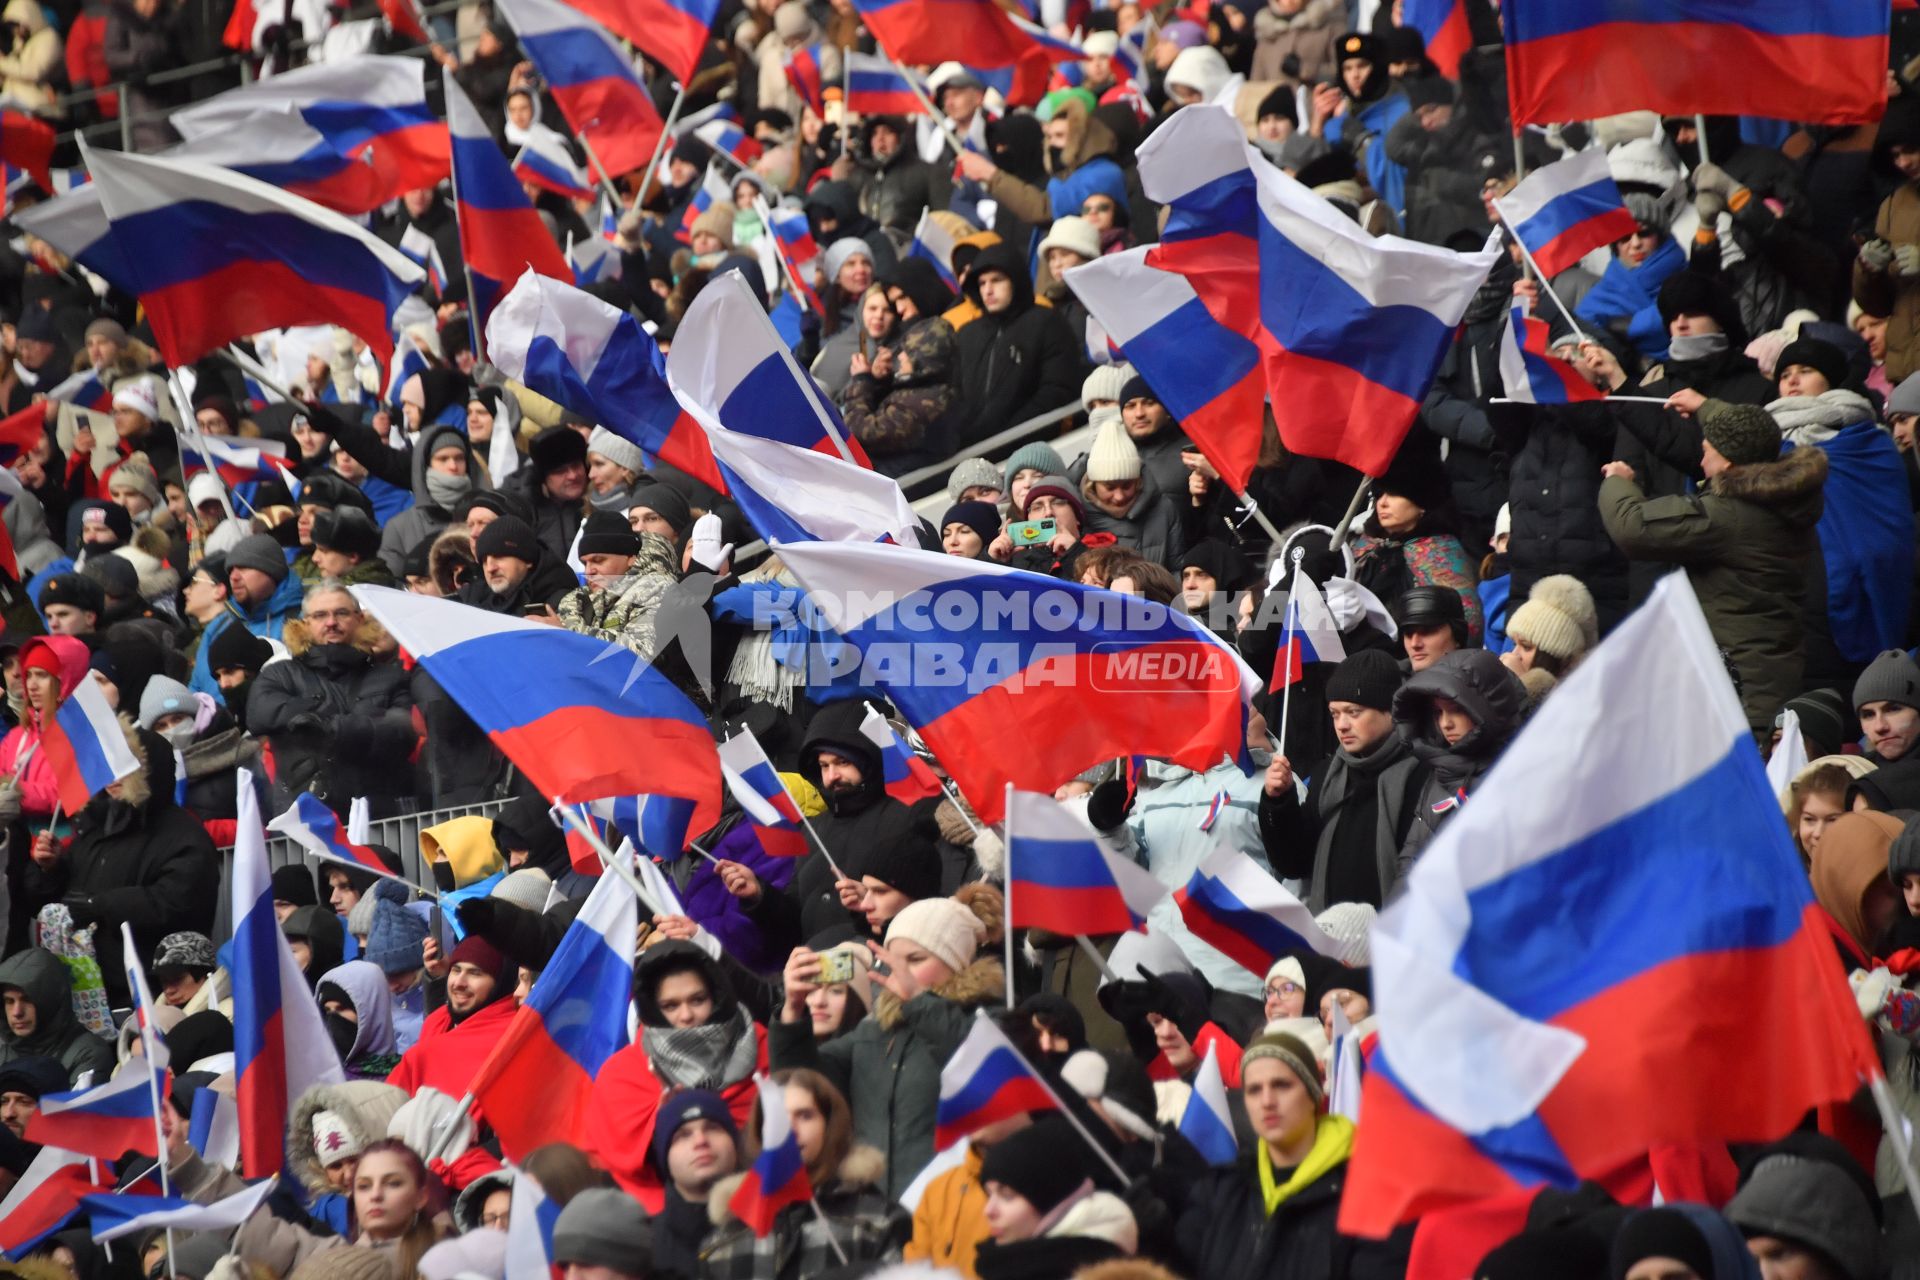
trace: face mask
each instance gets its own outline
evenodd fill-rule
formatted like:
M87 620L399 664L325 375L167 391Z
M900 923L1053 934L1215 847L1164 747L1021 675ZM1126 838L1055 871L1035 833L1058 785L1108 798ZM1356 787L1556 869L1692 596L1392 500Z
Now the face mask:
M349 1056L357 1037L357 1024L334 1011L323 1011L323 1020L338 1057L344 1062Z
M1065 167L1064 152L1064 147L1051 146L1047 148L1050 168L1057 171Z
M1723 352L1729 348L1728 336L1723 333L1674 337L1670 342L1669 358L1678 361L1698 360Z
M195 740L195 728L190 720L163 730L159 734L177 750L184 750L192 745Z
M450 475L430 468L424 474L426 488L430 499L437 506L443 509L452 509L471 490L471 477Z

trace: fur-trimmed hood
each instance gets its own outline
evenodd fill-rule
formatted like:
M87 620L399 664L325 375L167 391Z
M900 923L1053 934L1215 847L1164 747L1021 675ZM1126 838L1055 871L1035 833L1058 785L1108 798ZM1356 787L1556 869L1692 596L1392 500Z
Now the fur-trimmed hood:
M1826 453L1816 447L1799 447L1776 460L1732 466L1710 481L1710 493L1722 499L1748 502L1774 510L1785 521L1803 527L1812 527L1819 519L1823 504L1822 490L1830 467Z
M947 981L929 989L932 994L964 1006L969 1006L1000 1002L1004 999L1006 978L1001 960L987 957L978 959ZM903 1003L894 993L876 986L873 1016L882 1028L890 1031L904 1025Z
M288 1147L291 1170L304 1186L314 1194L324 1194L332 1190L313 1151L313 1118L322 1109L338 1114L364 1147L385 1137L393 1114L409 1099L405 1090L377 1081L361 1080L332 1085L317 1085L297 1098L288 1120Z
M429 576L443 596L452 598L478 569L474 556L472 540L462 528L452 528L440 534L431 545L428 558Z
M364 615L350 642L354 648L373 657L378 657L385 647L386 632L371 615ZM316 643L308 626L303 618L293 618L284 623L283 640L290 656L297 659L313 649Z
M817 1195L843 1194L885 1187L886 1157L874 1148L856 1143L842 1160L832 1183L815 1189ZM743 1172L722 1179L715 1183L707 1201L710 1219L715 1227L722 1227L737 1219L730 1209L730 1200L747 1175Z

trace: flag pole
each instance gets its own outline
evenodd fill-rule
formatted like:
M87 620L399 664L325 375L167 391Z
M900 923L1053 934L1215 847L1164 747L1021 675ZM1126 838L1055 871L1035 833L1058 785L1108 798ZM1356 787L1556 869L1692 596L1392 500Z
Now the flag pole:
M654 180L658 164L671 136L673 127L681 112L688 89L683 82L678 88L643 177L640 201L643 205L647 197L646 183ZM668 185L663 181L660 185L663 189Z
M1282 533L1262 511L1255 500L1243 489L1234 489L1229 485L1229 489L1242 504L1250 510L1252 517L1268 535L1276 549L1283 545L1285 539Z
M177 369L169 369L167 377L167 384L182 422L181 431L193 448L200 454L210 473L214 475L220 486L220 502L230 520L238 518L225 482L221 477L204 445L191 402Z
M1667 398L1647 396L1622 396L1608 395L1603 398L1609 403L1638 403L1660 405L1664 406L1668 403ZM1521 401L1506 397L1493 397L1487 403L1494 404L1534 403L1529 401Z
M1376 478L1364 473L1353 497L1334 532L1334 537L1330 545L1330 550L1338 552L1344 547L1349 537L1352 524L1364 505L1367 493Z
M954 148L957 156L967 150L965 143L942 113L938 111L918 81L898 59L894 57L876 37L876 43L905 81L913 94ZM843 98L843 122L845 113L845 104Z
M1702 165L1711 163L1707 137L1706 116L1702 113L1696 113L1693 117L1696 129L1696 144L1698 152L1699 160ZM1920 1208L1920 1202L1915 1206Z
M1538 280L1540 292L1551 298L1555 306L1576 335L1583 332L1579 323L1565 303L1553 289L1548 279L1521 238L1515 233L1499 200L1495 198L1491 202L1500 219L1501 225L1519 248L1526 264Z
M160 1108L163 1104L153 1052L154 1046L151 1030L150 1010L143 1005L137 985L130 995L137 1006L133 1016L140 1020L140 1037L152 1104L157 1153L156 1166L163 1196L171 1196L168 1154L169 1150ZM121 925L123 948L130 964L139 965L137 953L132 946L131 925L124 921ZM174 1231L169 1224L165 1229L169 1277L177 1276L174 1263Z
M834 1234L830 1224L809 1185L809 1193L808 1202L813 1211L830 1246L843 1267L851 1265L848 1258Z
M461 258L462 274L468 288L467 309L471 349L479 360L486 360L484 338L477 317L477 291L474 285L470 261L466 252L464 236L461 235ZM457 167L450 164L449 175L449 184L455 207L457 236L461 231L458 215L460 203ZM443 72L443 82L451 80L450 73ZM384 377L390 378L392 370L382 370ZM393 358L397 359L399 354L397 349ZM430 268L427 276L431 279Z
M556 795L552 801L554 809L560 813L564 821L575 829L595 850L605 867L611 869L622 878L635 893L640 902L648 908L652 915L668 914L648 893L633 870L623 863L590 824L584 822L571 805L563 803Z
M1299 615L1297 590L1305 549L1297 546L1291 552L1292 575L1289 584L1289 599L1283 627L1282 643L1291 646L1293 642L1292 624L1297 624ZM1294 681L1291 675L1292 661L1288 661L1288 677L1282 691L1282 706L1276 741L1276 755L1285 756L1285 744L1290 708L1290 696Z
M1105 979L1116 982L1121 980L1086 934L1074 934L1075 940L1095 965Z
M1014 932L1012 920L1012 890L1014 878L1011 865L1011 830L1007 835L1008 861L1003 897L1003 929L1006 1009L1010 1012L1015 1008L1014 975ZM1010 781L1006 785L1005 812L1010 816L1015 785Z
M590 163L597 172L601 188L617 211L621 205L618 191L613 184L611 176L588 140L583 127L572 135L579 142ZM586 123L596 123L597 119Z
M1047 1079L1036 1070L1009 1038L1008 1046L1018 1061L1033 1077L1053 1102L1061 1115L1094 1152L1123 1183L1130 1185L1132 1180L1108 1151L1098 1142L1066 1104ZM976 1012L976 1018L988 1017L984 1010Z
M1869 1090L1899 1162L1907 1194L1917 1213L1920 1213L1920 1178L1916 1177L1912 1145L1905 1127L1905 1121L1894 1105L1884 1074L1876 1070L1868 1079ZM1704 149L1704 132L1701 142Z

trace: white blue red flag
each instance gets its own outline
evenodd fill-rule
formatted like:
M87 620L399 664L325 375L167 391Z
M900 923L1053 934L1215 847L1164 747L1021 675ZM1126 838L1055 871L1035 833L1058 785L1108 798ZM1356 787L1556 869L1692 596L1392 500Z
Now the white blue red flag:
M1229 1165L1238 1157L1238 1144L1227 1099L1227 1092L1218 1059L1217 1045L1210 1044L1194 1080L1192 1089L1178 1125L1178 1132L1191 1143L1210 1166Z
M27 1121L25 1141L76 1152L101 1160L116 1161L130 1151L152 1157L158 1154L153 1073L159 1069L148 1063L141 1069L125 1070L98 1086L43 1096L38 1109Z
M809 850L803 815L752 731L745 728L719 745L719 755L727 785L765 852L771 856L798 857Z
M692 81L722 0L580 0L576 8L629 40L683 84Z
M586 169L552 139L531 135L512 161L513 174L522 181L570 199L593 199L596 194L593 182Z
M506 1254L506 1274L517 1278L557 1277L558 1269L553 1262L553 1233L562 1207L545 1193L535 1178L524 1170L516 1169L514 1173Z
M1188 883L1172 895L1187 930L1263 980L1275 960L1288 950L1307 949L1329 956L1337 954L1336 945L1316 922L1312 912L1245 853L1222 845L1196 868Z
M1059 1109L1055 1095L1025 1062L999 1028L984 1011L978 1011L968 1035L941 1070L936 1120L936 1150L945 1148L985 1126L1027 1112Z
M923 259L931 263L949 289L958 290L958 280L951 261L955 245L954 238L934 220L930 209L922 211L909 247L909 256Z
M92 1239L102 1242L140 1233L170 1229L185 1231L225 1231L241 1225L259 1208L275 1185L269 1181L262 1181L239 1192L208 1204L177 1197L118 1194L84 1196L82 1206L88 1211Z
M288 837L314 857L406 883L405 879L395 874L371 847L351 840L337 814L309 791L297 795L292 806L267 824L267 830Z
M694 130L694 135L716 152L727 156L742 168L749 166L760 157L764 149L758 141L745 133L737 123L724 119L715 119L705 123Z
M770 1234L781 1209L810 1200L813 1194L808 1174L785 1102L785 1089L764 1077L757 1079L757 1097L761 1115L760 1149L746 1175L729 1200L728 1208L760 1239Z
M1145 867L1111 852L1096 831L1050 796L1015 790L1008 799L1005 822L1007 863L1007 908L1012 928L1041 928L1062 935L1105 935L1144 930L1147 915L1168 891Z
M98 1188L89 1173L90 1162L87 1156L53 1147L42 1147L0 1204L0 1251L16 1260L61 1227L80 1210L82 1197Z
M929 797L944 794L944 789L933 769L903 742L883 715L869 704L861 725L861 733L881 753L884 789L889 796L907 805Z
M1318 588L1296 562L1293 572L1284 626L1269 687L1275 690L1304 679L1304 665L1311 662L1342 662L1346 656L1337 623Z
M112 708L107 702L104 693L93 679L86 678L60 703L53 718L45 723L42 735L43 756L55 775L63 809L70 815L78 814L95 794L142 768Z
M188 476L209 470L216 472L228 489L250 482L287 479L290 471L286 456L286 446L278 441L262 438L246 441L193 431L181 434L181 460L184 472Z
M825 45L817 43L787 51L784 56L784 69L788 84L809 110L824 120L826 113L824 94L825 82Z
M203 134L160 153L164 158L189 160L235 170L349 216L365 215L393 199L393 178L369 163L365 144L343 149L340 141L312 125L293 103L262 104L243 128L230 127ZM444 153L438 164L444 170Z
M1549 328L1548 323L1528 316L1524 301L1516 301L1510 312L1510 323L1502 335L1499 366L1506 397L1516 402L1538 404L1567 404L1605 399L1605 394L1577 372L1569 362L1551 355L1548 349Z
M1610 169L1605 151L1596 147L1543 167L1526 176L1509 194L1492 199L1495 208L1509 229L1531 255L1540 272L1550 279L1573 266L1589 253L1635 234L1638 222L1626 208Z
M151 1014L154 1004L144 971L138 959L139 953L130 922L122 920L120 927L123 956L133 1008L130 1015L136 1022L145 1060L157 1071L166 1071L170 1065L170 1052L163 1033L153 1024Z
M524 53L540 73L572 132L585 140L609 180L647 166L665 125L626 52L605 27L581 10L557 0L496 0L496 11L513 27ZM648 7L669 9L671 4L655 4Z
M924 85L884 55L849 50L844 54L847 103L847 109L862 116L885 115L910 115L924 113L922 97L926 92ZM921 94L914 93L916 83Z

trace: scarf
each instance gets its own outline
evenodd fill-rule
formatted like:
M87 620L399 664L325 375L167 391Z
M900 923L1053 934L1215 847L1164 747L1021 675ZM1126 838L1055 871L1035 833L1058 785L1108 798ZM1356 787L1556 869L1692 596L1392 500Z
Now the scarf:
M1796 445L1820 444L1834 437L1841 429L1854 423L1875 423L1876 416L1870 403L1858 393L1843 389L1834 389L1814 397L1799 396L1779 398L1765 406L1780 428L1784 439Z
M1686 266L1686 257L1675 241L1668 239L1638 267L1628 267L1617 257L1613 259L1599 282L1585 295L1574 309L1575 316L1601 326L1616 318L1630 317L1628 336L1637 350L1650 357L1663 357L1670 341L1655 302L1664 281Z
M693 1088L716 1090L750 1077L757 1062L758 1046L751 1019L744 1008L736 1007L729 1020L688 1028L644 1027L641 1042L657 1077L668 1087Z
M433 504L441 509L452 511L472 490L472 476L454 476L429 468L422 473L428 495Z
M1314 1142L1307 1156L1283 1183L1277 1182L1268 1145L1263 1141L1257 1142L1257 1161L1260 1186L1265 1214L1271 1217L1281 1205L1346 1160L1351 1152L1354 1136L1354 1122L1343 1116L1331 1114L1318 1117Z
M1681 336L1672 338L1669 347L1669 359L1676 361L1688 361L1704 359L1728 350L1729 338L1723 333Z

